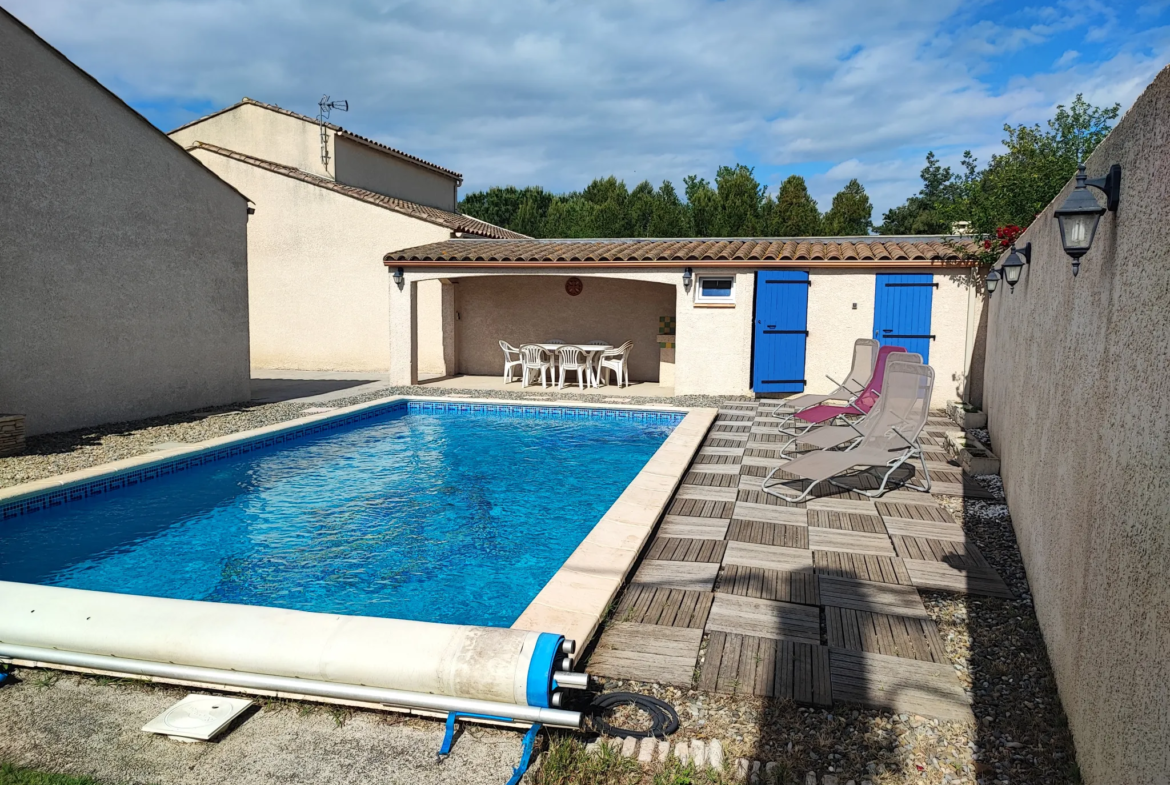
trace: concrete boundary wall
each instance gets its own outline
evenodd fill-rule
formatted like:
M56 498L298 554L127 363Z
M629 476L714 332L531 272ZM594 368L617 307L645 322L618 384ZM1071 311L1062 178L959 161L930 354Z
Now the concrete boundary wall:
M1170 89L1169 68L1152 83L1086 163L1089 177L1102 177L1115 162L1123 168L1120 206L1102 218L1093 246L1075 279L1052 214L1073 188L1072 180L1018 242L1032 242L1033 256L1014 292L998 291L990 302L984 394L994 448L1001 458L1004 483L1043 634L1077 746L1079 766L1087 783L1170 783L1170 381Z

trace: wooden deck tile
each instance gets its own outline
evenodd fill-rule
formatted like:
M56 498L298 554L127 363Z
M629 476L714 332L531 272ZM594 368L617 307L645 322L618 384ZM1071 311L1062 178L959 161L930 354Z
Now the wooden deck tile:
M788 602L807 605L819 605L819 586L816 576L810 573L781 571L727 564L721 572L717 582L716 592L761 599Z
M799 507L787 507L753 503L742 501L736 501L731 518L763 521L801 526L807 525L807 511Z
M689 562L721 563L727 542L711 539L700 539L665 537L659 536L652 544L646 556L647 560L659 560Z
M828 647L787 640L780 640L728 633L714 632L709 635L707 650L699 675L698 690L790 699L806 705L828 707L831 703L830 660Z
M723 562L728 564L786 571L795 571L812 572L813 564L811 550L728 541Z
M710 433L748 433L751 428L750 419L744 422L730 422L720 419L710 429Z
M828 646L939 663L949 662L936 626L932 620L887 615L830 606L825 609Z
M756 599L720 593L715 595L707 621L707 630L727 632L777 639L787 639L816 644L820 644L820 612L818 608L785 602Z
M633 583L653 586L659 588L670 588L694 591L711 591L719 568L719 564L656 560L646 560L640 566L633 579Z
M819 575L821 601L824 605L924 619L928 618L925 608L915 587Z
M676 497L668 509L668 514L684 516L730 519L735 505L731 502Z
M877 511L874 502L869 500L857 500L830 497L809 500L806 504L808 510L813 510L850 513L869 515L876 515Z
M659 530L659 536L666 537L680 537L696 539L707 539L722 540L725 536L728 528L729 520L721 518L710 518L694 516L666 515Z
M789 442L792 437L788 434L776 431L762 433L756 432L749 433L748 445L773 445L777 448L781 447Z
M872 555L829 551L817 551L813 550L814 569L817 574L868 581L895 584L909 586L914 585L910 575L903 563L903 559Z
M693 463L695 467L717 465L734 466L739 464L741 457L738 453L734 454L709 454L700 452L695 458Z
M690 468L688 475L693 474L725 474L736 475L741 472L742 466L738 461L733 463L703 464L697 463ZM714 458L730 456L706 456Z
M994 496L975 480L959 471L941 472L932 473L932 493L952 495L985 500L994 499Z
M740 445L736 447L710 446L702 446L699 451L699 456L731 456L739 458L743 456L744 452L744 447Z
M749 452L761 452L757 450L745 450L745 454L742 460L743 467L751 467L762 468L766 471L784 464L788 460L777 457L763 457L746 454Z
M613 615L614 621L703 629L714 596L707 592L687 591L675 589L666 589L640 584L631 584L624 593Z
M736 487L718 487L688 484L684 483L678 487L675 496L675 500L688 499L696 499L727 502L736 502L737 492Z
M689 688L692 682L703 633L701 629L695 629L617 622L612 622L606 628L589 660L588 667L590 673L608 677L670 684Z
M912 520L933 521L944 523L955 524L954 520L948 511L936 502L930 500L925 503L907 504L909 503L880 501L876 503L877 512L884 518L888 517Z
M786 460L779 455L780 449L780 444L774 447L754 446L749 446L744 449L743 457Z
M770 473L775 465L784 462L770 459L745 459L741 464L739 473L742 476L757 478L764 478ZM751 461L767 461L772 465L767 465L754 463Z
M766 545L808 549L808 526L793 525L764 521L745 520L733 518L726 534L728 540Z
M985 595L995 597L1012 598L1014 595L996 571L989 567L966 569L957 568L940 561L929 561L907 560L904 563L914 585L920 589L950 591L959 593Z
M778 498L760 490L740 490L736 500L752 504L777 507L796 508L801 508L805 506L803 502L798 504L794 504Z
M952 567L970 570L990 567L977 546L970 542L895 535L891 537L898 555L904 559L943 562Z
M887 517L885 521L887 530L891 536L923 537L937 539L957 541L964 541L968 538L962 527L955 523L944 523Z
M703 444L704 448L719 448L742 449L746 442L746 435L726 434L712 434Z
M809 509L807 517L808 526L813 527L845 531L879 534L886 534L881 517L874 515L814 509Z
M740 474L736 471L728 472L724 471L718 472L710 472L691 470L685 475L683 483L688 486L706 486L724 488L735 488L738 484ZM735 466L725 468L735 469Z
M815 550L866 553L876 555L894 556L895 552L888 536L884 533L879 534L808 527L808 547Z
M945 663L933 663L830 647L829 652L833 702L846 702L903 712L969 722L974 720L969 699L960 684L952 665Z

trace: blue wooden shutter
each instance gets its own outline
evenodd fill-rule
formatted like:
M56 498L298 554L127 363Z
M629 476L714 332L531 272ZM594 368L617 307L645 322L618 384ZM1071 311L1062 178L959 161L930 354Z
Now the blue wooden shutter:
M931 332L931 315L934 290L937 286L931 274L877 274L876 281L873 337L883 345L904 346L908 351L920 354L924 363L929 363L930 346L934 336Z
M757 392L803 392L805 385L805 359L807 334L807 307L809 275L806 271L757 271L756 281L753 380L753 389Z

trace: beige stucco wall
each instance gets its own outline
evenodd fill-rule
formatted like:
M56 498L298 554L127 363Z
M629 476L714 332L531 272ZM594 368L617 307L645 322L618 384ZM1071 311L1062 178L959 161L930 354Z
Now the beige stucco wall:
M1020 239L1032 243L1033 256L1014 292L997 291L990 301L984 401L1011 511L1043 634L1076 742L1080 769L1089 785L1167 782L1170 765L1170 483L1170 263L1170 70L1164 70L1086 162L1089 177L1101 177L1114 162L1124 169L1119 210L1102 218L1092 249L1084 258L1079 277L1073 278L1053 214L1072 188L1071 182Z
M346 184L455 213L457 206L457 186L454 178L391 156L345 138L337 138L336 143L335 180Z
M356 199L207 151L196 149L193 155L256 202L248 231L252 366L259 369L278 369L386 372L390 361L387 293L390 273L380 260L389 248L399 249L449 238L448 230Z
M857 338L872 338L877 273L930 272L922 269L844 270L813 268L810 273L805 378L808 383L806 391L812 393L827 393L836 387L825 376L841 381L848 372L852 357L852 347ZM932 404L942 407L946 400L961 397L959 392L967 372L968 308L980 308L978 296L971 304L971 275L966 269L932 272L938 287L932 296L931 333L937 336L931 345L929 362L937 374Z
M675 296L671 287L660 283L599 277L582 278L583 292L571 297L564 288L568 276L534 276L513 275L457 278L455 287L459 349L456 368L459 374L494 375L502 372L503 356L498 341L502 339L515 346L557 339L576 344L599 339L616 346L628 340L635 342L630 356L630 378L635 381L659 381L659 356L657 339L660 316L674 316Z
M464 323L463 289L468 279L484 277L527 277L548 275L546 281L535 285L549 290L551 297L570 299L564 292L564 280L571 275L582 279L585 291L575 299L596 305L598 310L582 309L575 323L558 322L556 308L546 308L540 319L554 319L547 327L539 325L538 335L567 340L635 340L635 353L630 376L650 380L657 378L657 316L668 315L671 298L677 322L676 394L750 394L751 305L753 296L753 273L737 271L738 300L735 308L694 307L692 294L683 291L681 270L672 268L619 271L559 267L553 268L478 271L453 268L407 269L407 279L413 284L438 278L458 279L455 310L460 316L458 331L461 358L476 355L462 346L474 333ZM390 287L391 382L405 385L417 379L419 348L419 334L428 335L428 328L420 324L418 285L407 285L401 290ZM491 344L486 350L496 364L481 371L493 375L502 371L502 359L495 334L475 337ZM654 307L648 307L642 299L630 300L627 293L644 291L654 298ZM585 298L589 293L610 294L622 307L617 309L601 297L595 302ZM632 320L628 325L616 320L632 318L621 310L633 307ZM639 288L633 282L665 284L661 287ZM643 341L634 335L649 332ZM560 303L559 298L542 301ZM571 328L582 335L568 334Z
M444 353L444 340L442 302L443 297L442 284L438 279L418 282L418 290L419 374L432 375L448 375ZM389 324L387 315L387 329Z
M650 343L635 336L648 330L657 331L657 314L673 299L677 336L675 394L751 395L754 288L755 269L694 269L695 277L705 273L735 275L735 307L710 307L694 303L694 287L689 293L682 288L682 271L674 268L634 270L557 269L528 270L408 270L407 277L414 282L439 277L461 279L456 287L462 340L458 373L495 375L503 366L497 342L501 337L513 343L552 337L572 341L635 339L634 378L657 379L657 356ZM809 339L805 369L810 392L829 388L825 373L841 378L847 371L854 339L872 336L875 272L812 269L809 297ZM937 406L952 396L964 370L967 338L968 294L966 271L939 271L932 315L934 341L931 360L940 379L934 396ZM432 364L439 354L433 295L418 294L418 358ZM391 308L400 314L392 342L406 341L398 355L400 384L409 378L411 293L391 291ZM584 292L576 298L568 297L562 285L571 274L584 280ZM632 285L635 280L670 286L643 290Z
M0 114L0 372L0 411L26 414L28 434L41 433L247 400L249 396L246 232L248 203L145 121L0 11L0 92L6 109Z
M245 104L170 133L170 137L185 148L199 140L254 157L295 167L309 173L332 178L336 161L335 138L333 132L328 132L330 161L327 168L322 161L319 127L314 124L252 104Z

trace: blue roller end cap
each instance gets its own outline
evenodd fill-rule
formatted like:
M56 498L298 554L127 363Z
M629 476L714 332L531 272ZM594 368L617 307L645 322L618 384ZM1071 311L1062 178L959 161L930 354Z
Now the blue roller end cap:
M540 633L530 661L527 678L526 691L527 705L546 708L551 707L551 696L554 685L553 678L564 638L563 636L550 633Z

